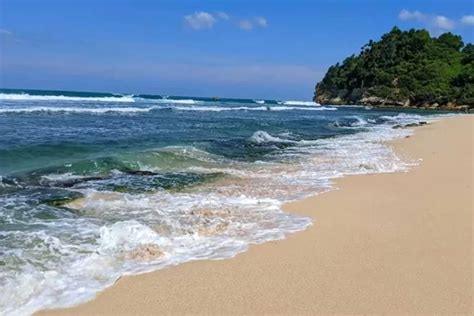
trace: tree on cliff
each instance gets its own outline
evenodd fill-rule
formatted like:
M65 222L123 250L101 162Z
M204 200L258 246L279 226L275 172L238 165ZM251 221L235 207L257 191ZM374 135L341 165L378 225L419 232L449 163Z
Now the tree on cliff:
M342 63L331 66L323 79L316 87L315 100L321 103L330 103L390 105L434 106L438 105L445 106L465 105L474 106L474 48L472 44L464 45L461 37L450 33L445 33L436 38L432 38L426 30L416 30L402 31L395 26L390 32L382 36L380 41L371 41L362 48L358 56L353 55L345 59Z

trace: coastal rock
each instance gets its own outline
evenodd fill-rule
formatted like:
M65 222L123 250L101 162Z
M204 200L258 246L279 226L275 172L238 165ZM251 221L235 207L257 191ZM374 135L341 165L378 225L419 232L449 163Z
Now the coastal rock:
M364 105L381 106L398 106L407 107L410 105L410 101L408 99L404 100L393 100L391 99L374 96L365 96L359 100L360 103Z
M429 124L425 121L421 121L419 122L406 124L402 125L398 124L399 125L395 125L391 128L396 129L407 128L423 126Z

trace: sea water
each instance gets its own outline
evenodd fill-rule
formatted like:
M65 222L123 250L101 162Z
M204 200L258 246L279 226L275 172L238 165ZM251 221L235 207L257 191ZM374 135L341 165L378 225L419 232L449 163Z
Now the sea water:
M385 141L410 135L412 130L393 128L399 125L434 119L428 112L382 110L360 107L319 106L311 102L177 97L57 91L25 91L0 89L0 292L0 311L6 315L27 315L41 309L70 306L91 299L99 291L111 285L122 275L140 273L193 260L229 258L247 249L249 245L282 238L313 224L310 218L287 213L281 210L282 203L331 190L333 179L345 175L405 171L417 161L400 159Z

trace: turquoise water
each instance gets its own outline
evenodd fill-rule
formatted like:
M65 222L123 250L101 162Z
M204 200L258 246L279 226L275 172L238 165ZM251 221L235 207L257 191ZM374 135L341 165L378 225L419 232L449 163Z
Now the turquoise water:
M410 130L392 128L396 125L433 119L428 112L377 110L364 107L323 107L307 102L268 100L200 98L123 94L2 89L0 95L0 285L4 294L0 299L0 309L6 314L30 314L39 309L72 305L90 299L96 292L110 285L123 274L144 272L192 260L228 258L247 249L248 245L283 238L288 234L303 229L312 224L309 218L288 214L280 209L284 202L330 190L334 178L350 174L404 171L414 162L400 160L383 141L410 135Z

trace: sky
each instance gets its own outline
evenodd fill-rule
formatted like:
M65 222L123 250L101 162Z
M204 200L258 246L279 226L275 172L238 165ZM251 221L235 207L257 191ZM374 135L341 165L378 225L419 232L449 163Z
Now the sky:
M474 41L474 0L429 1L409 0L388 1L378 0L292 0L240 0L200 1L128 0L0 0L0 88L50 89L128 93L146 93L168 95L310 100L313 94L315 85L324 75L328 67L352 54L357 54L362 46L371 39L376 40L395 25L403 29L416 28L427 28L434 37L448 31L461 35L466 43Z

